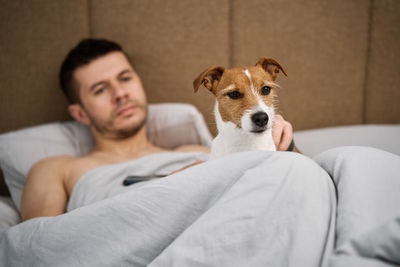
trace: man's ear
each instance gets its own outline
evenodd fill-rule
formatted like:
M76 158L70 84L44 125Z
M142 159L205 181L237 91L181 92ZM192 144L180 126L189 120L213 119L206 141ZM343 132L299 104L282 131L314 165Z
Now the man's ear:
M287 76L286 72L285 71L281 65L274 59L273 58L261 57L256 64L256 66L258 65L262 67L264 70L270 74L273 80L274 81L275 81L278 75L280 70L282 71L285 76Z
M223 67L215 66L211 66L204 71L195 79L193 83L194 91L197 92L200 86L204 83L204 86L213 93L215 94L215 90L217 86L221 79L223 73L225 69Z
M82 107L80 104L70 104L68 107L69 114L76 120L85 125L90 126L91 122L86 112Z

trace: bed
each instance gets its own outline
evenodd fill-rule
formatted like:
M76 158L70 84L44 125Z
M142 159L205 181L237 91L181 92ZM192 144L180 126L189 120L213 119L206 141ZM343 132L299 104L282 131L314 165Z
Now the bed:
M3 19L0 29L8 34L1 37L0 86L0 264L12 266L252 266L399 266L399 185L398 166L400 126L400 78L397 74L400 67L400 6L397 0L319 1L314 0L290 1L200 1L85 1L17 1L4 2L0 12ZM148 184L138 184L136 189L110 195L99 201L75 198L67 214L54 218L39 218L20 224L19 203L26 175L32 165L43 157L62 154L85 155L93 145L93 140L86 128L72 121L66 110L68 104L58 87L57 75L60 63L69 49L84 37L108 38L119 42L131 57L143 81L150 102L149 139L166 149L186 144L197 144L209 146L216 131L213 115L214 98L206 89L193 94L192 80L210 64L228 67L251 65L262 56L273 57L284 65L289 77L279 77L279 113L292 123L295 131L294 140L302 155L288 152L272 153L248 153L233 155L216 162L208 162L207 155L189 155L191 159L200 158L207 162L165 179L155 180ZM357 168L347 167L339 174L334 166L344 166L333 158L349 157L354 154L359 156L351 160L364 162L365 177L379 177L368 182L350 179ZM273 176L282 178L269 184L251 177L262 177L273 168ZM383 175L368 171L369 165L392 170ZM292 182L297 173L307 174L304 183ZM167 160L173 158L178 166L186 162L179 156L166 155ZM359 206L350 206L358 198L370 200ZM292 167L294 171L283 173L279 165ZM228 174L218 166L232 166ZM306 192L310 192L310 202L303 202ZM299 195L288 194L294 185ZM285 199L286 194L297 198ZM161 197L142 197L154 194ZM314 207L306 211L301 207Z
M370 125L298 132L295 136L298 146L307 152L303 155L291 152L247 152L234 154L218 160L208 161L208 153L162 153L137 160L97 168L84 175L77 184L69 200L68 213L60 216L36 218L20 224L19 218L20 200L26 175L32 164L47 156L66 154L80 156L88 152L93 145L93 138L87 128L76 122L70 121L42 125L0 135L0 162L12 199L3 197L1 202L0 257L7 266L51 266L55 265L76 266L195 266L199 265L224 266L262 265L287 266L295 262L297 266L338 266L350 264L357 266L389 266L398 262L400 218L398 210L400 182L398 173L400 166L400 151L395 151L399 127ZM193 105L172 103L150 105L147 125L151 141L166 148L187 144L210 146L212 137L200 112ZM199 159L206 163L161 179L138 183L128 187L122 185L122 179L128 175L136 174L169 173ZM377 134L378 140L369 137L369 144L357 138L356 133L376 133L380 129L385 131L387 145L392 135L392 153L384 151L378 146L381 135ZM342 167L339 158L353 150L359 151L351 168ZM371 160L387 172L383 174L357 165ZM308 138L315 140L318 136L319 153L314 142L311 150L307 148ZM340 137L341 132L343 136L337 143L324 142L323 138ZM366 176L354 175L351 170L362 167ZM358 143L347 140L350 136L357 139ZM369 200L370 204L363 200L361 206L358 198ZM294 199L286 199L288 195L295 195ZM344 147L349 141L353 146ZM349 211L359 213L355 217ZM372 177L383 175L377 180Z

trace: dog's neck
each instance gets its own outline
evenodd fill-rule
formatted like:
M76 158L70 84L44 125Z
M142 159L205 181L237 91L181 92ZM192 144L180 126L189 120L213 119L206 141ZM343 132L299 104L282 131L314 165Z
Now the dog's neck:
M222 119L218 110L218 104L216 101L215 108L215 118L218 131L218 135L213 141L212 149L211 154L212 158L220 157L231 153L249 151L260 150L275 151L276 149L272 137L272 133L271 128L266 130L261 133L253 133L247 132L237 126L231 122L224 122Z

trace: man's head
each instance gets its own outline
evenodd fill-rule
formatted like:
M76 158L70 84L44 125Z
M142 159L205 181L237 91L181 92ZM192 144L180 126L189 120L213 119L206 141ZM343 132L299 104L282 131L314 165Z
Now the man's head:
M133 135L143 127L147 114L147 105L145 93L140 79L126 55L118 44L105 40L89 39L85 39L78 44L67 56L62 65L60 73L60 80L61 86L72 104L69 107L70 114L77 120L84 124L91 126L94 132L110 138L118 139L128 137Z
M75 79L74 81L74 73L76 69L80 67L88 64L94 60L107 54L111 52L119 51L123 53L127 56L120 45L114 42L103 39L84 39L78 43L78 45L71 50L66 57L63 62L61 66L59 77L60 83L61 88L67 97L70 103L80 103L79 90L79 85Z

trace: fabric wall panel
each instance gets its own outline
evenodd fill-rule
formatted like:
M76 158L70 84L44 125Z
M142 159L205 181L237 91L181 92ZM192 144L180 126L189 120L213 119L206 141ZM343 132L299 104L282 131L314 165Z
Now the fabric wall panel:
M87 2L80 0L32 0L28 1L20 0L13 1L1 1L0 16L0 32L2 33L0 43L0 52L2 56L0 63L0 121L5 122L0 125L0 133L22 127L68 118L66 108L67 102L58 85L58 74L61 62L68 50L80 39L88 35Z
M315 1L311 0L297 1L284 0L280 1L264 0L251 0L245 1L233 0L232 14L233 64L237 66L254 64L262 56L274 57L287 69L288 77L280 76L277 81L282 87L280 91L280 109L286 119L292 122L296 130L337 125L355 124L362 123L363 99L368 33L370 0Z
M365 123L400 123L400 78L399 74L400 68L400 1L396 0L375 0L373 5L369 57L367 63L366 95L365 108Z
M201 110L215 133L212 114L214 98L204 87L195 95L192 86L193 79L209 65L233 66L252 65L262 56L275 57L286 69L289 77L279 76L280 109L285 118L292 122L297 130L328 126L364 123L399 123L400 105L398 105L400 79L397 73L400 66L400 9L398 0L357 0L351 1L305 0L299 1L245 0L198 1L126 0L52 0L10 1L1 0L0 16L0 51L3 55L0 64L0 132L52 121L69 119L66 110L67 102L59 89L58 74L60 64L66 53L82 38L90 36L112 39L121 43L131 56L148 92L150 102L172 101L193 103Z

